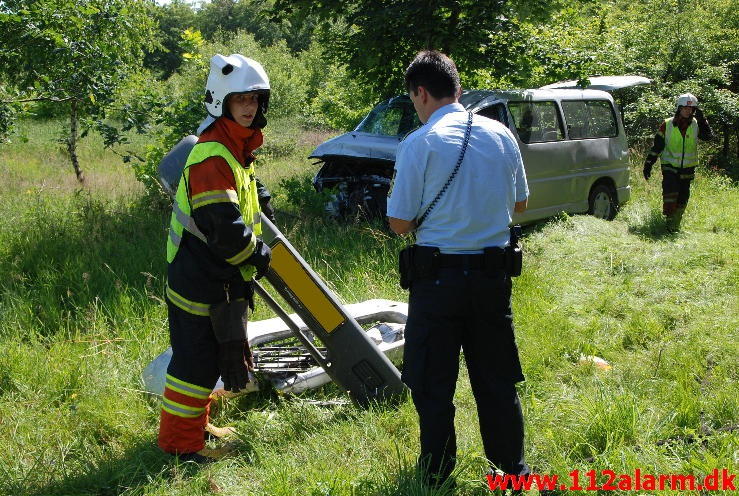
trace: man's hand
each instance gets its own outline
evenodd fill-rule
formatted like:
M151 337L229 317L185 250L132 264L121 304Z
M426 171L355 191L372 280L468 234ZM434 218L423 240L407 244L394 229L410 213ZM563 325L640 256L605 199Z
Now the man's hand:
M648 179L652 176L651 175L653 164L647 161L644 165L643 172L643 173L645 180L650 180Z
M256 281L260 279L266 274L271 262L271 250L269 246L260 239L257 238L255 250L250 257L246 259L246 263L254 266L257 270L255 277Z
M226 391L230 391L235 393L245 388L249 380L248 371L253 369L253 362L249 346L246 340L238 340L219 344L218 357L218 365L220 374Z

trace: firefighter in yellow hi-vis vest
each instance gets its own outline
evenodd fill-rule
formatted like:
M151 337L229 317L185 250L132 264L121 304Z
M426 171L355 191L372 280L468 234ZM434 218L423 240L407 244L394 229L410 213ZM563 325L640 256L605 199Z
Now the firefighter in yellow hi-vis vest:
M654 143L646 159L643 172L645 179L649 179L653 165L659 157L661 162L663 198L663 213L666 217L668 230L677 231L689 199L691 182L695 176L695 168L698 164L698 140L710 140L714 136L709 124L698 105L698 99L688 92L679 96L676 102L676 111L675 116L664 121L655 135Z
M202 125L198 141L190 153L177 189L167 244L168 277L166 289L170 336L173 354L167 370L158 441L162 449L185 460L208 462L219 457L223 452L206 448L204 442L212 391L220 375L226 390L237 391L246 387L252 362L246 331L247 307L253 305L253 279L265 275L271 260L270 248L261 240L260 206L258 184L255 176L253 151L263 143L261 128L265 127L270 88L267 76L260 63L237 54L228 56L216 55L212 58L205 94L205 103L209 116Z

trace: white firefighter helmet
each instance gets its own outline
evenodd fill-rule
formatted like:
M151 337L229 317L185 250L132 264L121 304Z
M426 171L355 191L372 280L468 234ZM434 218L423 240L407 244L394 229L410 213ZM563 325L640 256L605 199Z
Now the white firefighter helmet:
M685 93L678 96L676 102L676 108L678 109L683 106L694 107L698 107L698 99L693 94L689 93Z
M266 113L268 106L270 86L268 77L261 64L254 60L235 53L227 57L217 53L210 60L210 71L206 85L205 105L209 115L216 118L224 115L224 105L228 96L235 93L243 93L256 91L260 93L260 109L262 114Z

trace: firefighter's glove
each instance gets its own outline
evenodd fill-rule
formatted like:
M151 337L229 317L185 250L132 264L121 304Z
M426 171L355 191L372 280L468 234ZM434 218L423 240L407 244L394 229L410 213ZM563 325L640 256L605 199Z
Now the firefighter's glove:
M702 122L700 121L705 121L705 117L702 110L698 107L696 107L694 114L695 117L697 121Z
M224 389L235 393L245 388L249 380L249 370L253 370L253 362L249 346L247 340L238 340L219 344L218 355L218 365L221 378L224 384Z
M255 279L258 280L264 276L267 272L272 258L270 247L260 239L257 239L255 249L252 255L246 259L246 263L250 264L256 268L256 272Z
M651 162L647 161L644 164L643 173L645 180L649 180L651 176L652 168L653 164Z

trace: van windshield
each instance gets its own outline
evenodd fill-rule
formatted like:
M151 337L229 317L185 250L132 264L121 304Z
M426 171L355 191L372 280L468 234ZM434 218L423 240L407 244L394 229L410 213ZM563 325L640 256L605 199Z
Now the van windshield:
M561 119L555 101L542 101L540 102L509 102L508 107L514 122L519 137L523 143L534 143L554 141L559 141L564 139L564 133Z
M417 127L421 125L412 103L409 98L398 97L379 104L367 115L357 127L354 131L387 136L404 136Z

